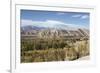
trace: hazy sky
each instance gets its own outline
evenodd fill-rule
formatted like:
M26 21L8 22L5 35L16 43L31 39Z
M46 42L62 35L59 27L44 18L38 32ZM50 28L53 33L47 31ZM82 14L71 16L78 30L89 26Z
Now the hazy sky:
M21 24L22 26L29 25L43 26L46 27L52 27L56 25L63 25L61 26L65 25L64 26L68 25L78 27L82 27L89 28L89 21L90 17L89 19L89 13L79 12L65 12L51 11L43 11L29 10L21 10Z

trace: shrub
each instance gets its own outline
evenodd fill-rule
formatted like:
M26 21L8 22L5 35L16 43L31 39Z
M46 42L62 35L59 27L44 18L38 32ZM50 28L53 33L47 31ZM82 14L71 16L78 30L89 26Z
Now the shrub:
M65 58L65 51L62 49L50 49L46 50L40 50L28 51L24 52L25 54L20 57L23 58L21 62L38 62L51 61L63 61Z

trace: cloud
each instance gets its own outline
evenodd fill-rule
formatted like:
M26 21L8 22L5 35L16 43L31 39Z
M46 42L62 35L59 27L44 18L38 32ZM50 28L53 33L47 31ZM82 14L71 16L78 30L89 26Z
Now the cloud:
M23 19L21 21L21 26L28 26L29 25L41 27L52 28L56 28L67 29L65 28L69 29L72 28L70 29L74 28L72 29L79 28L88 28L85 26L74 24L70 24L59 21L53 20L39 21L35 21ZM84 16L83 18L85 18Z
M57 24L64 24L64 23L60 21L50 20L46 20L46 23Z
M72 17L77 18L82 16L78 14L79 15L72 15Z
M90 16L86 15L82 15L76 14L78 15L72 15L73 19L74 18L86 19Z
M24 19L22 20L21 21L21 26L24 26L33 25L33 21L31 20Z
M35 21L24 19L22 19L21 22L21 26L26 26L30 25L37 26L42 26L47 27L52 26L52 27L58 24L62 25L60 24L66 24L60 21L51 20L41 21Z
M85 15L81 16L81 19L85 19L88 18L88 15Z
M56 14L58 15L62 15L67 14L63 12L59 12L59 13Z

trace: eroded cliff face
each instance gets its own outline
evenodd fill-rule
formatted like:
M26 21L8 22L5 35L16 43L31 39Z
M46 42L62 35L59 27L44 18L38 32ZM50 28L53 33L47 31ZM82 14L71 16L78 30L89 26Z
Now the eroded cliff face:
M35 28L32 29L27 31L23 30L21 32L22 39L25 38L25 39L29 38L34 39L35 37L38 38L56 38L60 39L58 38L71 39L83 39L81 38L88 39L89 37L89 30L87 29L74 29L76 30L72 29L68 30L70 29L57 29L53 28L39 29L33 29Z

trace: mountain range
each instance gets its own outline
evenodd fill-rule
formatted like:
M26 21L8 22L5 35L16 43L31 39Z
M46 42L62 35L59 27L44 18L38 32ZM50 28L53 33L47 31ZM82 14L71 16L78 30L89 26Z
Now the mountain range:
M58 26L54 27L41 27L29 25L27 26L25 26L21 27L21 35L22 37L29 36L27 37L32 36L34 37L32 38L36 37L43 38L50 38L57 37L55 38L59 37L57 38L66 37L64 38L69 37L89 37L89 30L84 28L79 28L71 27L67 26L67 27L62 26L61 25L61 29L59 26L57 27ZM62 27L63 27L65 28L63 29Z

